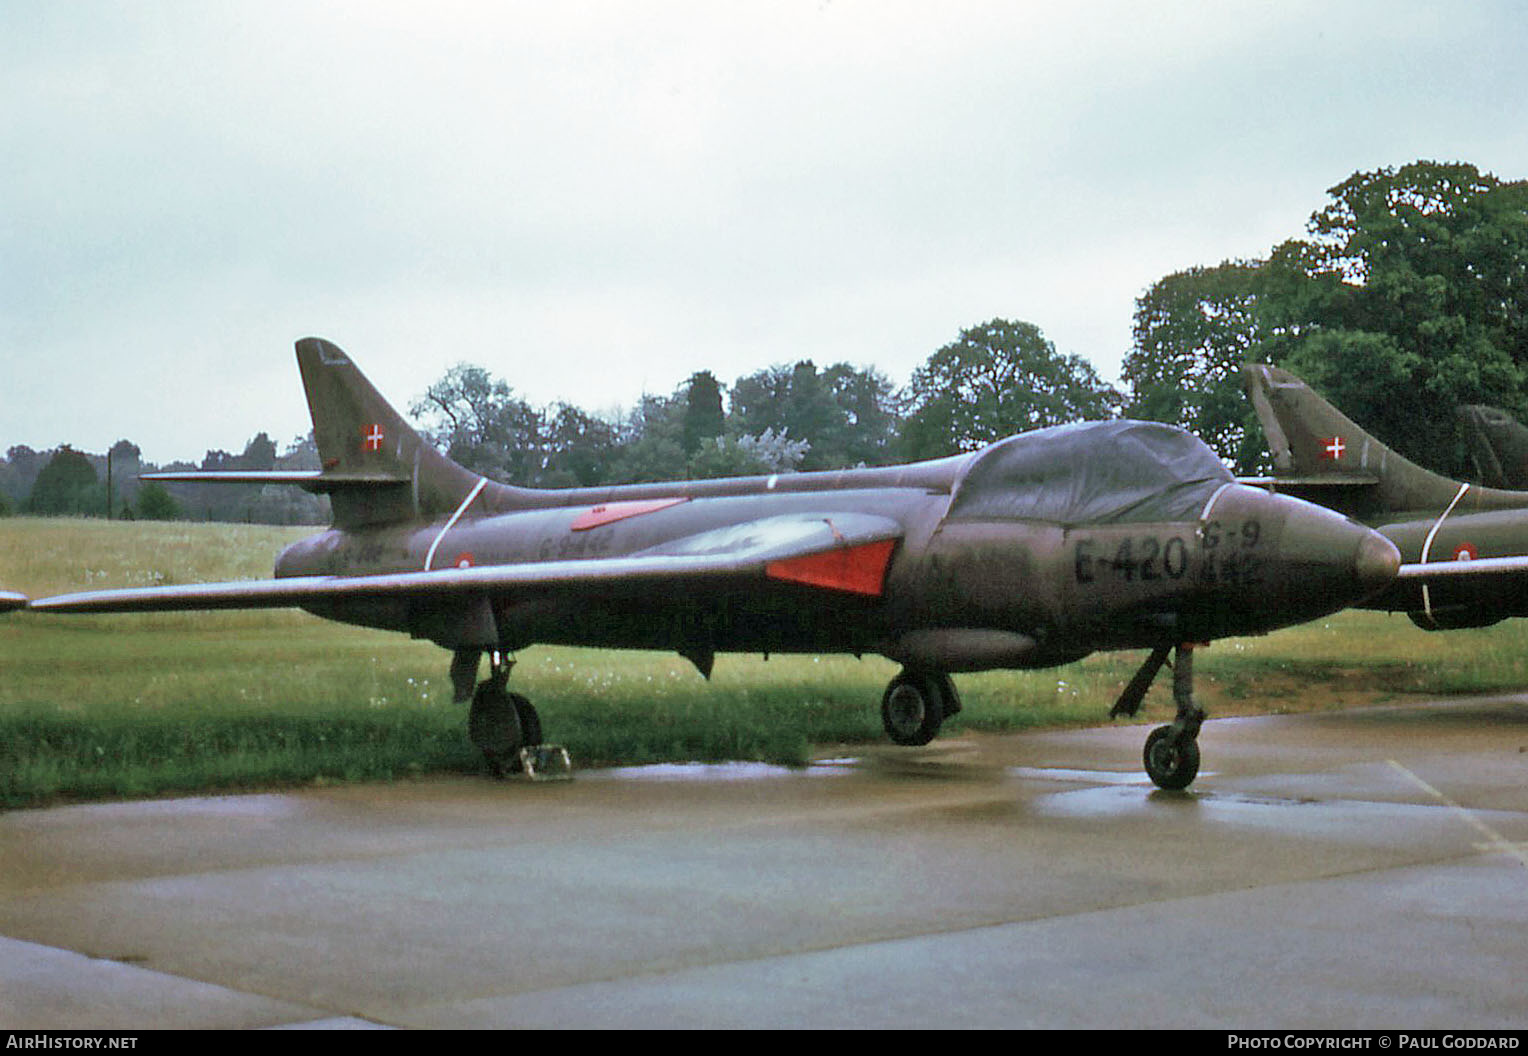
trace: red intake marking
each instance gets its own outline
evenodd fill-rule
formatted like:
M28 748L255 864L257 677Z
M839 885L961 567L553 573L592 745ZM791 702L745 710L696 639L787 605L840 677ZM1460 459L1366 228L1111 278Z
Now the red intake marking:
M584 531L631 517L653 512L686 502L688 498L680 497L651 500L640 500L610 503L597 506L580 514L572 523L570 531Z
M771 578L870 596L881 596L886 572L895 539L853 547L836 549L817 554L775 561L766 566L766 575Z

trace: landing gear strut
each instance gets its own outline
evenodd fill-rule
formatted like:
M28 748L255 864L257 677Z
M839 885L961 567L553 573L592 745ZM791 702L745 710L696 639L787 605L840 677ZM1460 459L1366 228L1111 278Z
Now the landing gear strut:
M483 754L490 770L498 777L521 769L520 749L542 744L541 724L537 711L524 696L507 691L507 679L514 662L496 650L490 653L490 675L472 691L468 723L469 739ZM470 672L462 652L458 652L452 664L453 682L459 696L463 687L461 675L466 672L468 686L475 677L477 658L473 656Z
M889 685L883 696L882 707L883 727L893 743L905 746L921 746L932 740L947 716L957 713L961 707L958 695L948 673L904 669Z
M1175 647L1176 657L1173 666L1173 694L1177 712L1173 724L1158 727L1149 735L1142 753L1146 773L1159 788L1180 791L1193 782L1199 770L1200 756L1197 738L1206 713L1193 700L1192 643L1180 643ZM1174 647L1162 646L1154 650L1128 685L1110 713L1111 717L1136 715L1147 689Z

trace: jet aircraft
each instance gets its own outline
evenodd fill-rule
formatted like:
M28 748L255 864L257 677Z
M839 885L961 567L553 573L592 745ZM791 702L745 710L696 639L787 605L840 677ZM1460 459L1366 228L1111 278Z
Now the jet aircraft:
M521 749L541 742L541 720L531 702L507 689L512 653L536 643L675 650L709 677L716 652L876 653L903 665L882 696L883 728L900 745L926 744L961 706L951 673L1064 665L1097 650L1151 650L1111 714L1132 715L1173 650L1175 720L1151 732L1143 755L1147 772L1160 787L1185 788L1198 772L1201 711L1192 695L1192 645L1216 638L1263 633L1332 613L1386 588L1397 574L1398 550L1382 536L1325 508L1237 483L1204 443L1176 427L1132 420L1079 423L1017 435L971 453L905 466L564 490L524 489L487 480L450 461L411 429L335 344L306 337L296 349L323 469L306 473L156 474L157 479L296 484L332 497L333 527L283 550L270 580L98 591L32 600L39 612L117 612L298 606L325 618L428 638L454 653L450 669L457 700L470 702L468 733L496 770L512 765ZM491 672L476 682L485 652Z
M1351 421L1294 374L1273 366L1249 365L1244 368L1245 386L1267 437L1275 466L1274 477L1252 482L1316 502L1369 523L1398 547L1405 563L1393 584L1357 604L1364 609L1405 612L1416 625L1430 631L1488 626L1508 617L1528 616L1528 491L1501 490L1453 480L1420 467L1394 452Z

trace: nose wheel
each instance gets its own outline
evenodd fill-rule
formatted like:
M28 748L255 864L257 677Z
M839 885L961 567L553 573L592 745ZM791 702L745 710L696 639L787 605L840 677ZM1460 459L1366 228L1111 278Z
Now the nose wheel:
M1148 736L1143 752L1143 763L1148 776L1158 787L1167 790L1182 790L1196 779L1200 766L1200 753L1197 738L1206 713L1194 702L1192 690L1192 661L1194 647L1192 643L1180 643L1174 648L1173 691L1177 712L1173 724L1158 727ZM1111 717L1135 715L1151 682L1167 659L1169 647L1155 649L1110 712Z
M1197 775L1200 764L1200 754L1196 738L1178 736L1172 725L1157 727L1148 737L1143 752L1144 766L1149 777L1158 787L1169 790L1181 790L1191 784Z

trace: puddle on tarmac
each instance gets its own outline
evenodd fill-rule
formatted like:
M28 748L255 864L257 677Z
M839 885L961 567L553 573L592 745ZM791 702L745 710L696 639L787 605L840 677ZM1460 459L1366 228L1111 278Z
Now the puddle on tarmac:
M824 760L802 768L755 762L660 764L616 768L580 773L580 780L604 778L626 780L680 782L684 781L729 782L787 778L837 776L850 772L857 760Z
M1190 791L1180 792L1144 791L1136 781L1099 787L1079 788L1040 797L1033 801L1032 808L1036 813L1056 817L1119 817L1142 809L1199 809L1205 797Z
M1030 807L1036 814L1070 818L1107 817L1117 818L1139 812L1177 811L1221 823L1231 823L1244 827L1269 827L1293 831L1317 832L1358 830L1377 834L1394 822L1410 829L1423 821L1436 821L1440 812L1433 806L1383 801L1370 802L1348 798L1320 799L1308 796L1284 796L1211 791L1195 787L1181 791L1156 790L1143 776L1140 780L1062 789L1033 799Z
M1021 778L1031 778L1108 785L1134 785L1149 784L1149 779L1142 773L1133 773L1056 768L1011 767L1006 772L1011 776Z

